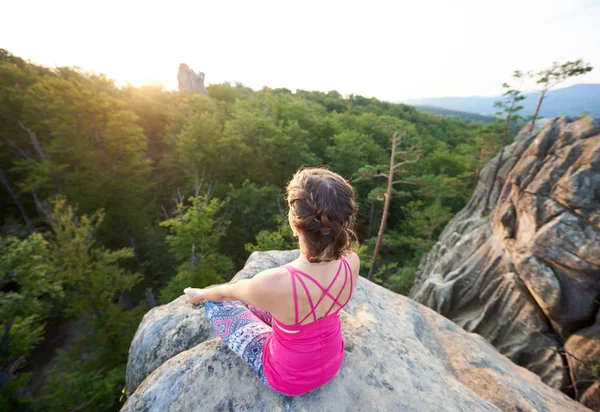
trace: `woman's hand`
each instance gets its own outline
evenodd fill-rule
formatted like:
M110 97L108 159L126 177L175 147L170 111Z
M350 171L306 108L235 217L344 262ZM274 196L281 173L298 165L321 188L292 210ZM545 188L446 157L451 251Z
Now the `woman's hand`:
M194 288L188 287L184 289L184 293L187 297L187 299L188 303L195 304L201 303L202 301L206 300L206 294L204 289Z

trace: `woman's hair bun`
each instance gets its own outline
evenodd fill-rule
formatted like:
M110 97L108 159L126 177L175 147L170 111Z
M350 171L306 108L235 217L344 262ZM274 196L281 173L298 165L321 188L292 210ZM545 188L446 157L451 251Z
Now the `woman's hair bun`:
M354 197L354 191L349 182L339 175L323 168L305 168L297 171L287 185L286 198L290 206L291 218L292 225L303 234L304 241L304 252L310 262L324 262L339 259L345 251L351 249L356 236L354 232L354 227L358 210Z

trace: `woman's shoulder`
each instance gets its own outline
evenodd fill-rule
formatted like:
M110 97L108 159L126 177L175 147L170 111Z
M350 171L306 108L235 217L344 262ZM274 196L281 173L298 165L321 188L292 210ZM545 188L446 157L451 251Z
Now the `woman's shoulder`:
M344 257L351 265L352 266L357 265L355 266L360 266L360 258L356 252L349 250L344 253Z
M354 277L356 278L358 277L358 273L360 269L360 258L356 252L352 251L347 251L344 257L348 262L349 263L353 273Z
M254 276L255 281L259 282L269 289L272 292L280 292L285 290L287 285L289 282L289 271L283 266L271 268L264 270L260 272Z
M282 297L285 291L283 274L284 268L271 268L262 271L253 276L249 276L227 285L228 287L235 288L237 292L235 300L241 300L254 306L260 309L272 312Z

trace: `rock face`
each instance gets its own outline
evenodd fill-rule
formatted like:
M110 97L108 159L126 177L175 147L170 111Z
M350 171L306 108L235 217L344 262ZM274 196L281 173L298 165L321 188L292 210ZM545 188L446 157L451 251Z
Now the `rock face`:
M589 116L578 120L562 117L538 126L531 132L523 131L506 151L496 181L492 183L493 173L499 157L494 158L482 171L478 185L467 206L452 219L429 254L423 257L411 297L450 319L468 331L480 334L513 361L540 375L547 384L568 393L593 409L600 410L600 366L600 121ZM492 190L490 214L483 213L484 203L488 190Z
M205 74L202 71L197 74L185 64L181 63L179 67L178 76L178 85L179 91L183 91L208 95L208 92L204 85Z
M170 303L151 309L143 318L131 344L128 359L126 382L126 388L129 393L133 392L145 378L149 374L173 356L194 346L208 339L211 334L210 324L205 316L198 316L198 310L187 304L185 296L181 296Z
M188 305L181 297L167 305L152 309L144 318L131 345L127 373L127 388L132 393L122 411L219 411L223 410L260 411L384 411L388 410L421 411L584 411L584 407L541 382L538 376L510 362L482 338L466 332L452 322L421 305L361 278L357 283L353 299L342 313L345 348L345 360L339 373L331 382L306 395L296 397L282 396L264 387L251 373L245 364L216 337L206 339L206 322L203 307ZM234 279L247 278L267 268L283 265L298 256L295 252L254 252L245 267Z

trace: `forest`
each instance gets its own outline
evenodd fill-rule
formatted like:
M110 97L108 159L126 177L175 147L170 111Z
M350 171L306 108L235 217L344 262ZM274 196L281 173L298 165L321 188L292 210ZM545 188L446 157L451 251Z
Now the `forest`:
M71 67L43 68L0 49L0 363L0 410L88 411L118 410L125 398L124 381L129 344L144 313L153 306L171 301L187 286L200 287L227 281L243 266L251 251L297 248L287 224L284 189L292 174L301 166L324 166L344 176L355 187L359 211L357 226L363 277L369 272L383 209L387 181L379 176L389 168L393 133L402 133L401 149L418 153L418 161L408 162L396 171L403 182L394 186L385 230L372 280L398 293L409 293L422 254L431 248L447 222L467 203L483 165L501 149L504 130L502 122L477 123L418 111L413 107L355 95L343 96L336 91L322 92L264 88L255 92L241 84L211 84L207 96L166 90L160 86L117 87L112 79Z

